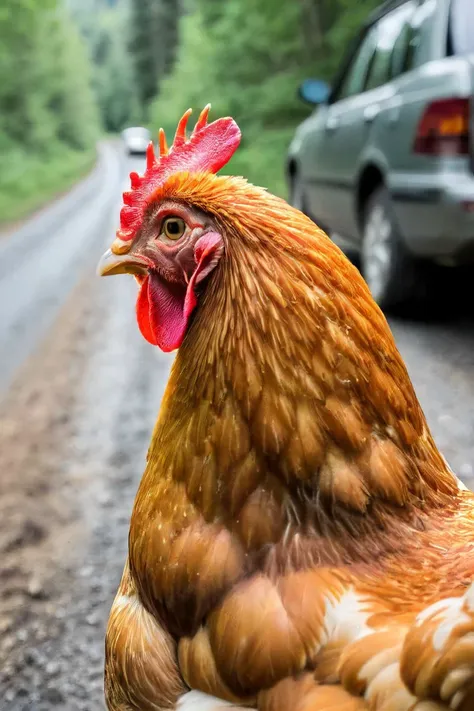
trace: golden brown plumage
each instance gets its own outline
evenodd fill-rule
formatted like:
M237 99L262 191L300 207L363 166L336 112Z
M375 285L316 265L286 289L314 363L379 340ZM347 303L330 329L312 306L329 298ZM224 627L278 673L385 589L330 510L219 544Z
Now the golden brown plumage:
M219 709L225 702L266 711L433 711L474 709L474 591L468 588L474 577L474 496L463 490L436 447L386 321L359 274L327 236L306 217L277 198L243 180L192 169L155 182L129 246L121 238L115 252L126 252L108 272L132 270L138 259L162 259L155 250L171 248L165 238L157 237L160 211L199 222L198 234L220 235L223 246L197 292L197 305L183 336L160 411L131 519L128 560L107 631L106 694L110 711L138 711L167 708ZM147 311L143 334L154 339L158 328ZM143 292L143 264L137 268Z

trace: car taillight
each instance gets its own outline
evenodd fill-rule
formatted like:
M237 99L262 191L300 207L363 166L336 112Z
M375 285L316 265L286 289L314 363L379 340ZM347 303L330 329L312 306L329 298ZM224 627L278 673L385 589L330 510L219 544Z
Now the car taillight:
M417 153L432 155L469 155L469 123L470 107L469 100L464 98L451 98L432 102L425 110L418 126L413 149Z

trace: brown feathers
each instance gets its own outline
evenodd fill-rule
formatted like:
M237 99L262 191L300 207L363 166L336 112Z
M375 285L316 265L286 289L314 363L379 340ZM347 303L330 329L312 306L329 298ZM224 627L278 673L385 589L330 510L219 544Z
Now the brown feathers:
M127 564L112 609L107 628L105 690L108 707L118 711L128 711L128 709L139 709L145 711L157 711L164 708L172 708L185 689L177 664L176 646L171 637L151 614L144 609L130 575Z
M227 687L218 671L209 639L209 631L201 626L193 638L185 637L180 640L178 650L179 667L184 680L190 688L198 688L203 692L231 702L241 702L252 703L254 699L246 697L240 697L235 694Z

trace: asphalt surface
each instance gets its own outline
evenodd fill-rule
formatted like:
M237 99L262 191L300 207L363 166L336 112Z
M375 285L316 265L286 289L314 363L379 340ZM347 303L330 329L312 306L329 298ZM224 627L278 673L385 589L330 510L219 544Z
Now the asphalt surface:
M134 316L135 284L127 277L97 280L94 268L103 250L111 243L129 170L143 169L143 161L126 159L115 144L102 145L97 166L87 180L11 234L0 239L0 561L0 711L97 711L103 708L103 643L106 620L125 560L130 510L172 358L147 345L138 333ZM453 302L444 318L391 320L391 324L436 439L447 460L469 487L474 483L474 322L465 303Z

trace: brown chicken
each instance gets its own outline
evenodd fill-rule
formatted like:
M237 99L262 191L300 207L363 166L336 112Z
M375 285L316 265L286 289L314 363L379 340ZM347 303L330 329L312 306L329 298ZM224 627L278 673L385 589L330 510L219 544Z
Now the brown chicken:
M474 496L459 483L436 447L385 318L375 304L361 276L325 234L299 211L241 178L216 175L237 148L241 132L230 117L208 124L206 107L188 141L184 132L189 112L181 119L170 151L161 131L159 159L150 145L144 177L131 174L132 190L125 194L118 237L100 264L100 274L133 273L139 283L137 318L143 336L167 352L179 347L153 436L131 519L128 559L110 617L107 633L105 687L110 711L148 711L166 709L210 711L239 705L264 711L470 711L474 710L474 523Z

